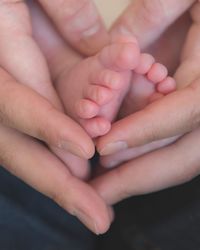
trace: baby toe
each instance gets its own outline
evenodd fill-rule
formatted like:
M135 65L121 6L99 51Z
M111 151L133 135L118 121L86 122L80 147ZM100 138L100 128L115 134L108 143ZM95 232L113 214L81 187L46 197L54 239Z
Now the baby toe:
M159 63L154 63L151 68L147 74L148 79L152 82L156 84L162 81L167 77L168 73L168 72L167 68L163 65Z
M122 75L118 72L113 71L108 69L105 69L100 72L96 78L96 83L106 87L113 90L118 90L124 86L124 81Z
M167 77L157 85L157 91L163 94L168 94L176 90L176 82L174 78L170 77Z
M155 62L155 58L152 55L144 53L142 54L141 54L138 66L134 69L135 73L143 75L147 74L152 67L152 66Z
M99 110L99 106L97 104L90 100L86 99L82 99L75 105L75 109L76 113L80 118L85 119L89 119L94 117L98 114Z
M105 135L107 133L108 133L111 128L111 123L109 121L102 117L97 117L90 119L86 120L82 120L81 123L84 128L91 137L94 138Z
M132 42L128 40L129 41L117 42L112 44L104 48L99 55L100 62L107 68L110 68L118 71L131 70L135 68L138 64L140 56L140 50L138 45L134 42Z
M85 96L88 100L89 99L99 105L104 105L106 104L112 99L113 95L112 91L109 89L105 87L97 85L90 85L86 91Z

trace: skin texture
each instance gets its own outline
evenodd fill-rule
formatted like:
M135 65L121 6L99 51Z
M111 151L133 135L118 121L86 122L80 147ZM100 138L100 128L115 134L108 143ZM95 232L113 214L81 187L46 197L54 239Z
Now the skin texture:
M61 98L68 116L69 115L82 124L91 137L95 137L99 136L109 129L109 123L114 117L120 105L120 101L130 87L130 76L138 71L138 80L140 85L141 79L141 74L145 75L145 79L151 87L153 91L148 97L155 93L155 87L158 81L158 87L171 79L166 77L167 71L165 67L160 64L156 63L154 58L147 54L140 54L138 46L134 38L123 36L113 43L104 47L97 55L88 58L84 60L78 57L74 51L70 47L63 45L63 41L59 37L55 29L52 28L48 18L35 6L32 5L31 8L34 36L48 60L49 65L52 70L52 75L55 86ZM84 169L86 163L77 160L70 157L65 154L65 162L69 161L68 165L74 175L80 176L80 171ZM57 64L64 59L63 67L61 72ZM102 100L106 89L106 101ZM95 98L100 96L99 103ZM78 113L77 103L81 110ZM95 95L91 94L95 87ZM106 79L101 77L106 73ZM146 87L145 84L142 91L145 91ZM109 77L109 81L106 82L107 77ZM165 94L167 94L166 89L165 87ZM133 81L133 85L136 83Z
M95 187L110 205L130 196L152 192L183 183L190 180L199 174L200 169L198 149L199 125L199 64L199 19L198 15L200 6L197 2L193 7L190 12L192 20L192 24L187 35L183 49L181 53L181 63L177 69L175 74L180 90L148 106L143 110L136 113L118 122L113 125L113 130L104 137L100 139L99 146L105 145L113 141L125 141L131 147L142 145L149 142L168 137L187 133L183 136L178 141L171 145L127 162L123 164L118 168L92 182ZM122 135L119 131L128 131ZM182 25L188 25L185 21ZM176 32L175 37L179 40ZM120 149L115 147L114 151Z
M65 209L76 216L89 228L95 233L99 234L105 232L109 227L112 217L112 211L90 186L83 182L73 176L68 168L68 161L65 162L60 160L40 141L44 141L51 146L52 150L61 156L70 152L85 159L90 158L94 153L94 146L92 141L79 125L62 113L63 108L58 96L51 82L51 78L46 61L38 46L32 37L32 29L30 21L28 9L24 2L12 1L0 1L0 18L5 21L0 24L1 39L0 46L0 61L1 65L0 74L1 99L0 104L0 112L1 124L0 131L1 135L0 148L0 163L8 170L39 191L52 199ZM80 172L80 177L86 177L88 164L84 170L81 174ZM46 8L51 8L52 1L48 1ZM100 46L100 42L97 47L93 45L93 50ZM70 32L67 32L67 36L70 37ZM78 48L78 40L75 46ZM57 2L58 6L62 2ZM32 139L34 137L40 140ZM54 15L58 15L57 11Z
M183 150L185 147L185 140L181 140L171 146L155 152L140 158L134 161L131 161L116 170L114 170L92 182L92 184L104 198L108 204L112 204L123 199L135 194L140 194L155 191L167 187L168 185L172 185L179 184L183 182L191 179L193 175L197 174L196 168L196 164L194 164L194 169L190 172L186 171L185 166L196 162L190 161L186 161L187 164L182 164L183 162L178 156L183 154ZM173 171L166 167L165 171L161 171L159 163L161 164L163 161L163 157L170 157L167 155L172 154L173 151L172 159L170 163L174 166L174 164L180 163L180 167ZM192 141L196 136L192 137L183 137L187 139L186 142ZM190 152L184 157L189 157L189 159L195 159L189 155L194 152ZM132 176L139 180L133 185ZM184 22L185 27L187 32L188 22ZM163 182L156 177L160 175ZM147 183L147 179L143 176L149 177L149 181ZM180 151L181 154L175 154L175 152ZM135 168L133 168L133 164L137 164ZM160 161L158 158L161 153ZM148 164L152 161L152 165ZM149 166L147 170L147 163ZM178 16L181 14L178 12ZM151 176L151 172L154 173ZM181 33L181 38L183 37ZM182 41L179 42L182 44ZM152 159L155 157L155 160ZM143 182L141 179L143 178ZM141 183L139 186L139 182ZM176 33L173 34L177 35Z
M94 138L104 135L110 130L110 122L113 121L124 98L134 82L131 85L131 77L135 72L139 72L138 77L139 82L141 78L145 78L154 89L153 95L156 93L162 96L163 92L156 92L156 88L160 89L162 85L165 89L164 93L167 94L175 89L175 81L169 77L167 77L167 69L161 64L157 63L153 57L147 54L141 54L138 46L134 38L123 36L117 41L105 47L96 55L83 60L69 68L65 68L61 75L58 75L55 82L55 86L64 105L66 113L79 122L91 137Z
M104 45L108 43L109 37L106 31L103 23L97 11L94 3L90 0L55 0L51 1L45 0L38 0L38 1L51 19L54 23L62 36L77 50L86 55L92 55L101 49Z
M112 219L112 215L110 215L105 205L101 199L92 191L89 190L87 185L85 183L83 188L83 183L77 184L77 179L72 178L72 181L69 181L68 176L68 171L63 175L63 170L60 169L65 169L65 165L61 162L54 162L59 160L51 154L48 150L39 143L30 137L26 136L27 140L24 140L24 135L21 134L14 130L10 130L4 126L1 131L4 136L1 142L2 153L1 157L1 161L10 171L18 176L37 189L53 199L63 207L68 210L75 214L92 230L98 233L103 232L109 227L109 224ZM191 147L196 141L196 136L198 135L198 131L191 133L191 137L186 136L180 142L180 144L173 144L178 147L168 147L151 154L152 158L148 155L145 157L137 160L134 165L137 163L138 167L134 168L132 167L132 163L127 165L127 167L117 171L113 171L107 179L107 175L93 183L94 187L98 190L107 203L111 204L128 196L133 195L137 193L141 193L154 191L160 189L169 185L174 185L186 181L190 179L198 173L198 161L197 152ZM182 10L189 8L193 1L179 1L175 3L177 7L175 8L167 8L175 10L172 16L167 16L166 21L160 22L159 18L158 19L159 21L154 22L154 19L151 18L155 16L152 12L154 8L151 9L151 11L143 12L150 16L149 17L148 22L146 22L142 25L140 30L144 30L142 28L148 27L148 31L149 33L147 41L151 43L161 34L172 21L184 11ZM169 171L164 172L160 170L162 165L163 167L163 162L168 162L163 160L164 155L169 157L169 155L173 156L171 164L174 168ZM13 119L9 108L7 112L5 108L8 104L7 99L2 105L4 112L5 110L6 115L3 114L2 119L10 115L10 123L14 123L15 125L15 120ZM141 186L133 187L133 181L129 179L130 173L129 171L134 174L135 172L139 182L141 179ZM49 172L49 170L49 168L47 172L41 168L35 168L35 166L38 166L38 161L35 159L40 159L39 162L41 167L41 162L44 162L43 166L49 166L54 163L52 167L54 170ZM45 127L45 133L37 132L40 131L40 126L35 133L40 135L39 138L42 138L41 134L45 135L44 138L49 137L49 133L47 129L51 123L48 123L48 126ZM158 160L152 161L152 165L149 166L149 170L146 176L149 177L149 182L146 182L146 178L144 178L144 174L146 170L146 166L153 158ZM16 89L21 85L14 80L9 76L8 78L3 78L3 82L13 82ZM179 168L176 172L178 159L174 157L180 154L184 156L184 161L181 160L180 163L184 162L184 164L180 164L181 168ZM66 196L66 190L68 190L68 183L74 187L78 187L73 189L73 195ZM25 167L27 166L29 161L33 164L31 170L32 172L34 168L34 175L30 175L30 174ZM143 5L146 1L140 1L142 4L138 4L137 12L143 11L147 5ZM17 128L23 130L23 129L27 132L25 120L21 120L21 122ZM42 96L34 93L33 98L37 104L39 100ZM139 40L141 43L143 48L147 47L146 41L142 41L142 37L138 35ZM183 149L189 146L190 150L187 155L183 153ZM156 178L156 180L165 180L162 186L162 182L156 183L155 178L156 175L161 178ZM9 146L15 143L16 141L15 145L19 145L23 146L23 150L18 146L14 148ZM80 197L81 193L81 199L77 200L74 202L73 198L77 192L77 197ZM20 95L21 91L19 91L18 101L19 100L23 99L25 95ZM160 23L164 23L164 27L160 29L156 29ZM36 122L42 120L43 116L38 115ZM130 170L133 169L141 169L140 176L137 171ZM33 148L35 148L35 155L38 157L32 157L33 153ZM37 115L39 113L38 110L42 109L42 101L41 105L37 111ZM47 158L47 152L53 157ZM27 116L22 115L22 118L27 117L30 113L27 112ZM46 177L49 173L51 182ZM191 99L189 103L192 105L196 103L192 103L193 99ZM129 14L125 14L123 18L130 16ZM5 122L9 120L9 119L4 119L5 124L10 124ZM172 154L173 151L174 153L176 148L177 155ZM34 77L39 74L37 70L36 72L37 74L33 74ZM39 176L44 176L40 182ZM34 111L34 104L30 110ZM20 107L17 111L22 110L24 108ZM146 141L151 141L148 138L148 132ZM89 198L82 200L83 196ZM85 142L84 140L80 140L80 136L78 141ZM94 194L88 196L88 193L91 194L90 191ZM136 21L134 27L137 27L137 23ZM5 47L1 51L1 53L4 52ZM56 181L56 176L58 177L59 181ZM16 75L8 70L7 71L14 75ZM162 17L163 12L160 13L162 14L158 17ZM35 126L33 126L33 132L35 130ZM62 163L62 167L57 166ZM60 176L64 176L64 181ZM114 178L114 176L118 176L120 178ZM134 33L137 34L137 28ZM52 124L54 119L52 115ZM2 150L7 148L6 152ZM123 185L119 185L119 183L124 183ZM72 210L69 204L72 204ZM12 135L12 144L11 139L10 135ZM167 169L168 164L165 168L161 169ZM119 27L117 23L115 27ZM11 102L14 98L10 98ZM154 172L154 176L150 174ZM80 204L80 200L84 202ZM113 31L113 36L116 35ZM11 33L8 31L7 35ZM33 135L34 132L29 133ZM38 156L40 154L41 160ZM87 196L84 196L83 193L86 195L87 192ZM161 108L162 112L165 111ZM21 64L15 64L16 66ZM15 108L15 105L11 106ZM188 122L187 118L185 122ZM30 146L34 144L34 147ZM16 151L17 148L20 151ZM16 155L15 152L19 152ZM28 152L25 155L24 152ZM151 24L150 27L147 25ZM7 77L7 73L5 72L6 76ZM183 132L181 129L180 133ZM28 78L29 80L33 78ZM170 135L167 134L166 137ZM60 178L62 180L60 183ZM121 188L116 188L117 186ZM88 199L91 201L89 203ZM41 128L44 128L42 125ZM172 109L170 112L174 110ZM179 110L179 114L181 113ZM44 155L44 151L46 152ZM57 168L55 169L55 165ZM75 211L78 210L79 212ZM46 83L46 77L45 80ZM31 94L32 97L32 91Z
M105 146L108 144L119 141L125 141L131 147L147 143L152 141L169 137L189 131L193 126L189 119L191 119L189 110L193 109L193 105L192 103L186 111L184 106L179 108L174 109L174 102L179 103L179 99L181 104L182 100L185 96L185 91L187 96L187 90L181 90L165 98L158 104L157 102L150 105L140 112L125 119L113 125L113 129L105 136L100 139L98 146L99 152L104 151ZM155 6L149 6L148 3L148 1L134 1L131 14L128 8L124 15L115 24L111 33L114 37L116 30L119 32L119 27L124 26L127 30L130 24L132 28L131 32L137 37L142 48L146 48L151 45L152 41L154 41L182 14L192 5L194 1L186 1L177 1L175 6L172 8L169 7L175 4L171 1L159 1L160 5L155 0ZM162 7L162 16L157 15L156 23L154 19L155 16L154 8L159 6ZM134 17L142 13L144 15L148 15L149 21L149 26L147 26L146 18L142 19L138 17L136 21ZM122 126L127 132L124 136L122 139L119 135ZM170 115L169 123L166 123L165 119L162 119L162 115L165 116ZM151 124L145 130L145 136L143 133L144 128L141 124ZM140 38L139 35L144 33L148 29L149 34ZM169 13L171 15L165 15L168 9L173 9L173 11ZM188 99L191 98L190 89L190 85L188 88ZM181 119L177 115L177 111L183 115ZM131 22L127 24L124 20L126 17ZM181 81L183 79L177 79L179 84L183 85ZM140 24L141 28L139 33L137 29ZM148 45L146 45L146 41L150 41ZM158 119L162 122L157 123ZM164 23L161 27L160 23ZM180 94L180 98L176 96ZM159 30L157 28L159 23ZM150 21L152 17L153 21ZM151 9L146 9L148 7ZM152 111L147 111L149 109Z

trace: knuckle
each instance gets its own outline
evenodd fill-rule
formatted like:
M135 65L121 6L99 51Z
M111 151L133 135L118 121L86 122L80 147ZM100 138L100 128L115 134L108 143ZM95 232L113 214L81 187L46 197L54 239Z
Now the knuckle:
M80 1L74 0L61 0L56 4L57 6L58 11L63 15L60 16L63 16L67 18L70 18L75 15L86 5L91 1L87 0L84 0Z
M168 17L168 12L167 12L165 4L163 0L154 0L150 1L148 0L144 0L142 1L143 7L143 11L142 16L147 25L154 28L159 27L162 22L165 22Z

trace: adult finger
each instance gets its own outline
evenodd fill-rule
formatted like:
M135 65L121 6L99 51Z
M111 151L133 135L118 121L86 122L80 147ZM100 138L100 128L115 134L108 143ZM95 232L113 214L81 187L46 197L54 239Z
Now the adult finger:
M187 10L196 0L181 0L175 1L171 0L167 1L163 0L155 0L151 1L147 0L134 0L128 7L122 15L116 22L113 27L111 33L114 37L124 33L126 34L128 33L133 35L137 38L142 49L146 48L148 46L152 43L159 38L160 34L166 29Z
M176 141L179 137L171 137L173 138L169 138L153 142L150 143L142 146L132 148L120 151L115 154L104 156L100 157L100 162L102 166L109 169L109 168L113 168L123 164L124 163L131 160L143 155L161 148L171 144Z
M74 56L71 56L73 48L67 49L68 47L64 41L60 36L53 26L51 22L39 5L35 3L31 3L31 6L29 6L31 17L32 27L34 38L30 37L29 42L26 42L26 46L23 46L23 51L25 55L29 54L28 58L26 55L26 65L28 62L29 68L28 74L24 71L23 62L19 65L20 70L16 71L10 66L10 72L15 72L14 76L22 83L27 84L36 91L40 94L45 97L53 104L57 107L57 109L64 113L64 109L61 104L59 100L56 92L51 81L55 80L58 78L60 71L64 71L67 64L72 65L76 60L80 60L80 56L78 53L74 53ZM69 167L74 176L83 179L87 179L90 173L90 167L87 161L72 154L64 150L50 146L51 150ZM47 61L44 62L44 55L48 59L49 65L48 64L51 74L51 80L50 75L47 69ZM18 56L23 61L20 55L23 53L19 51ZM43 55L39 49L39 45L42 49ZM38 71L37 75L34 71ZM55 96L56 96L58 101L57 102ZM55 59L56 63L53 63ZM25 77L26 81L23 81Z
M0 23L0 32L1 36L0 45L0 65L7 71L19 82L30 87L38 92L53 103L56 106L61 109L61 104L54 89L52 85L48 68L46 61L43 55L35 41L32 36L32 26L31 22L28 8L24 1L19 2L6 0L1 4L0 13L0 18L5 21Z
M18 129L23 132L42 140L52 146L59 147L63 149L85 158L89 158L93 155L94 149L92 142L85 132L74 122L63 114L56 110L56 108L62 111L62 106L52 85L46 62L42 54L31 35L31 27L29 13L27 7L23 2L17 3L16 2L4 1L1 6L0 11L0 18L5 21L0 23L0 31L1 35L0 44L0 65L15 77L19 82L32 88L40 94L40 95L25 86L19 84L7 74L6 70L0 69L0 92L1 98L0 117L3 123L7 125ZM47 99L52 103L50 104ZM12 61L10 58L12 55ZM43 99L41 95L45 97Z
M200 141L198 138L200 137L200 131L199 129L186 135L174 144L164 148L145 155L134 160L130 161L100 177L93 181L92 184L98 192L108 204L113 204L131 196L144 194L153 192L173 186L181 184L191 180L199 174L200 170L200 157L199 153Z
M199 3L194 6L194 8L192 12L193 24L190 29L187 37L180 65L175 75L179 90L164 98L146 107L145 109L122 120L113 125L113 130L99 141L98 146L99 150L102 155L110 154L118 151L124 148L139 146L157 140L182 134L191 131L199 126L200 118L199 97L200 93L199 62L199 41L200 27L197 14L200 7ZM120 132L123 128L124 133Z
M54 22L57 28L61 33L66 40L70 42L72 46L79 50L81 52L87 55L93 54L105 45L108 41L108 35L105 28L103 23L93 1L91 0L81 0L83 1L75 0L62 0L58 1L54 0L53 1L45 0L38 0L39 2L50 17Z
M191 8L190 12L190 16L192 21L192 24L189 29L183 49L181 57L181 63L177 70L175 74L175 78L177 82L178 86L178 89L185 87L196 79L196 77L200 75L200 69L199 65L200 57L199 49L200 31L200 20L199 16L200 8L200 2L198 2Z
M93 142L78 124L62 113L58 111L55 107L44 98L28 87L24 85L17 83L7 72L0 68L0 119L3 124L17 129L22 132L37 138L47 143L52 146L66 150L84 158L90 158L94 152Z
M200 78L186 88L173 93L149 105L142 110L113 124L112 129L109 133L100 139L97 144L98 150L101 155L108 155L130 147L135 147L146 144L150 142L186 133L198 127L200 123L200 107L199 103L200 97L200 84L199 86Z
M92 231L97 234L103 233L108 230L110 224L112 219L110 213L111 210L105 203L89 185L72 176L66 166L43 145L29 136L21 134L17 131L0 125L0 163L9 171L40 192L52 199L64 209L77 217Z

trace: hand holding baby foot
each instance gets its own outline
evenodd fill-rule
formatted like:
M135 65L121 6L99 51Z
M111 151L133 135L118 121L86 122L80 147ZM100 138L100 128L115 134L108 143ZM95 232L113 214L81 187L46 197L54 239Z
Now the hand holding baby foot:
M112 28L111 33L114 36L119 36L123 25L124 29L129 29L130 23L125 22L126 18L131 22L135 21L132 26L132 31L135 36L138 37L143 48L148 46L144 44L149 38L149 46L145 49L148 51L152 51L158 60L165 62L172 73L177 66L180 50L181 46L182 47L185 35L189 26L188 17L184 17L169 29L159 38L161 32L167 29L166 23L168 26L184 12L186 8L189 8L193 1L178 2L169 16L164 15L162 12L158 14L158 18L166 19L163 23L163 25L159 25L160 31L155 27L157 23L152 24L150 28L146 22L146 19L142 20L138 17L136 21L135 18L139 12L141 16L146 13L148 19L153 20L154 16L154 10L158 7L158 3L154 3L155 6L149 6L148 3L136 1L132 5L133 14L129 11L130 7L127 10ZM132 88L129 92L123 105L120 112L120 119L132 113L140 110L150 115L150 112L145 112L146 109L142 110L143 108L154 100L154 89L152 89L146 80L140 78L136 75L133 80ZM126 118L121 121L114 124L111 132L100 140L98 144L99 151L106 155L119 150L111 149L106 153L107 149L102 146L108 143L108 139L111 144L109 147L113 145L111 141L111 138L115 133L116 126L118 131L120 134L120 128L123 124L125 131L127 131L127 140L133 142L134 140L134 145L129 145L135 147L136 147L146 143L151 142L151 140L141 143L137 143L136 138L131 138L130 132L134 130L134 134L142 139L147 140L148 137L142 136L150 127L152 123L146 123L145 121L141 121L141 123L146 124L145 132L141 131L139 126L131 121L131 117L135 118L140 116L138 112L137 114ZM138 148L134 155L136 156L146 152L150 148L154 149L158 147L158 145L164 145L172 141L167 139L166 141L155 143L149 147L143 148ZM141 25L143 29L142 33L148 29L147 36L140 37L140 30L137 28ZM173 2L167 2L167 5L163 4L163 8L168 9ZM154 40L159 39L156 43L151 46L150 47L152 38ZM161 124L151 116L153 120L157 123L157 127ZM147 6L150 8L148 13L144 11ZM168 86L168 84L164 85L161 84L161 89ZM167 51L162 47L169 48L168 54ZM173 42L175 36L177 43ZM165 119L158 119L164 122L165 122ZM131 128L125 128L125 126L130 126ZM150 107L158 105L153 104ZM125 147L129 147L127 143ZM153 98L148 98L153 95ZM164 137L157 139L163 139Z
M0 127L1 138L0 147L0 162L11 172L39 191L52 199L68 211L76 216L93 231L97 233L105 232L108 228L112 219L111 211L104 202L90 186L73 176L67 167L69 159L61 161L40 142L30 136L32 136L45 142L54 147L54 151L63 149L64 153L69 152L73 153L86 159L90 158L94 152L94 146L92 141L77 123L62 113L62 105L51 83L51 79L45 59L38 46L32 37L28 10L25 2L7 1L1 1L0 16L2 20L0 26L1 37L0 46L0 65L1 63L0 76L1 89L0 114L2 123Z
M200 70L199 65L199 20L198 15L200 8L200 4L198 3L191 9L191 16L193 20L193 24L190 28L186 41L182 55L182 61L176 72L175 76L178 82L178 87L182 89L148 106L144 111L140 111L133 115L114 125L114 129L103 138L99 146L105 145L109 142L123 141L127 143L126 145L133 146L142 145L146 143L170 136L178 135L189 132L175 143L169 146L150 153L124 164L120 167L97 179L93 184L110 205L129 196L147 193L159 190L170 186L177 185L190 180L199 174L199 159L198 146L199 129L193 130L199 126L199 119L200 115L199 106L199 74ZM128 133L119 133L122 129ZM187 22L182 24L187 26ZM117 151L117 147L112 148Z
M154 74L153 75L152 74L149 75L148 73L150 79L153 78L153 81L155 78L154 78ZM57 72L56 76L59 76L59 72ZM75 60L73 62L77 61L77 58L75 58ZM163 91L162 87L160 91ZM155 83L157 81L157 78L156 78ZM136 69L137 67L133 68ZM56 78L55 75L54 76ZM105 198L106 200L108 200ZM63 68L64 69L65 67ZM105 184L106 184L106 181ZM51 62L50 63L51 64ZM112 178L111 179L112 180ZM100 193L102 193L100 192ZM53 65L53 64L52 64ZM157 77L157 76L156 77ZM166 77L166 76L165 76ZM165 86L166 86L166 85ZM83 97L83 96L82 96ZM85 97L85 96L84 97ZM129 183L129 182L128 182ZM106 186L106 185L105 186Z
M100 188L103 188L102 186L98 186L98 183L97 186L96 185L98 191L102 194L105 199L105 200L109 202L109 198L108 200L107 197L111 194L108 192L107 193L108 196L106 197L106 194L102 192L102 189ZM108 189L109 191L109 186L106 185L109 183L107 182L109 180L104 181L106 182L103 182L104 190L105 192L106 188L107 187L108 187ZM76 64L78 60L81 60L76 58L75 58L74 62L73 60L74 64ZM154 74L151 74L149 75L151 79L151 76L154 80L155 79L154 76ZM113 182L113 177L112 175L110 179L111 183L111 184L115 182ZM58 71L56 75L57 76L59 76L60 75ZM63 69L65 69L65 67L63 67L61 71L62 71L63 74ZM125 174L124 178L125 177L127 173L126 171L124 172ZM117 193L113 192L113 196ZM116 189L116 191L119 191L119 189ZM51 61L49 64L51 65ZM126 178L122 179L122 180L126 180L124 179ZM128 183L129 184L130 184L129 180ZM122 192L124 191L122 188ZM155 83L157 80L156 78ZM161 90L163 91L162 87ZM101 180L100 183L102 183ZM113 198L112 201L114 200ZM130 188L129 190L131 190ZM65 62L66 64L66 61ZM136 70L136 67L135 68ZM58 78L59 80L59 77ZM106 179L106 176L105 177ZM116 200L116 197L115 198ZM119 200L119 197L118 198Z
M39 109L44 112L43 119L39 121L42 123L42 128L35 132L33 119L38 120L36 112L33 112L34 108L32 108L33 104L26 96L18 101L17 97L13 97L12 102L16 101L15 107L10 107L11 110L15 110L22 102L27 111L23 110L23 111L10 114L11 121L14 117L13 114L15 114L17 122L13 124L14 128L21 129L22 131L47 142L55 153L59 154L60 157L65 154L62 152L72 152L72 153L87 159L93 155L94 151L94 147L92 142L84 131L68 117L62 113L63 108L58 96L51 82L50 75L46 61L39 47L31 35L32 27L28 9L25 3L21 2L18 4L9 4L5 2L2 5L0 9L0 15L4 22L1 22L0 27L1 36L0 49L0 62L2 67L13 76L16 80L22 84L19 88L23 89L25 85L29 87L41 95L45 99L35 104L35 110ZM77 146L73 144L74 140L76 136L71 134L77 134L79 130L83 136L84 134L84 141L86 145L80 147L79 136L76 142ZM46 124L52 124L52 134L50 139L46 134ZM49 113L53 113L51 120L45 118ZM33 118L25 121L24 117L28 117L31 113ZM3 87L8 91L9 87L8 84ZM16 95L17 91L11 91L12 95ZM55 129L56 123L61 129ZM10 59L10 55L15 55L11 61ZM4 77L10 79L7 75ZM64 155L62 160L65 161ZM8 94L5 94L5 99ZM6 105L9 105L8 100ZM77 128L72 130L72 127ZM10 17L12 14L12 20ZM10 84L13 81L9 81ZM37 104L40 107L36 107Z
M147 48L155 42L165 30L179 18L185 12L194 4L196 0L189 0L177 1L169 0L167 1L163 0L159 1L139 0L133 0L135 1L130 1L130 5L126 9L123 14L119 17L112 27L111 32L112 37L117 37L123 34L127 34L134 35L137 39L139 43L142 50Z
M107 133L110 129L110 124L114 119L123 100L130 88L133 71L141 75L145 75L152 85L157 85L157 89L162 95L175 89L175 83L172 78L167 77L167 70L163 65L156 63L153 57L147 54L141 54L137 42L134 37L130 37L122 36L122 37L109 45L105 46L97 55L80 61L68 70L67 67L61 75L57 77L55 85L62 100L65 107L66 113L79 122L92 138L101 136Z
M97 11L96 7L92 0L67 0L61 1L51 0L53 1L45 0L38 0L44 10L50 18L52 20L62 36L66 41L70 42L71 46L82 53L86 55L92 55L98 51L109 41L109 37L107 33L101 18Z

